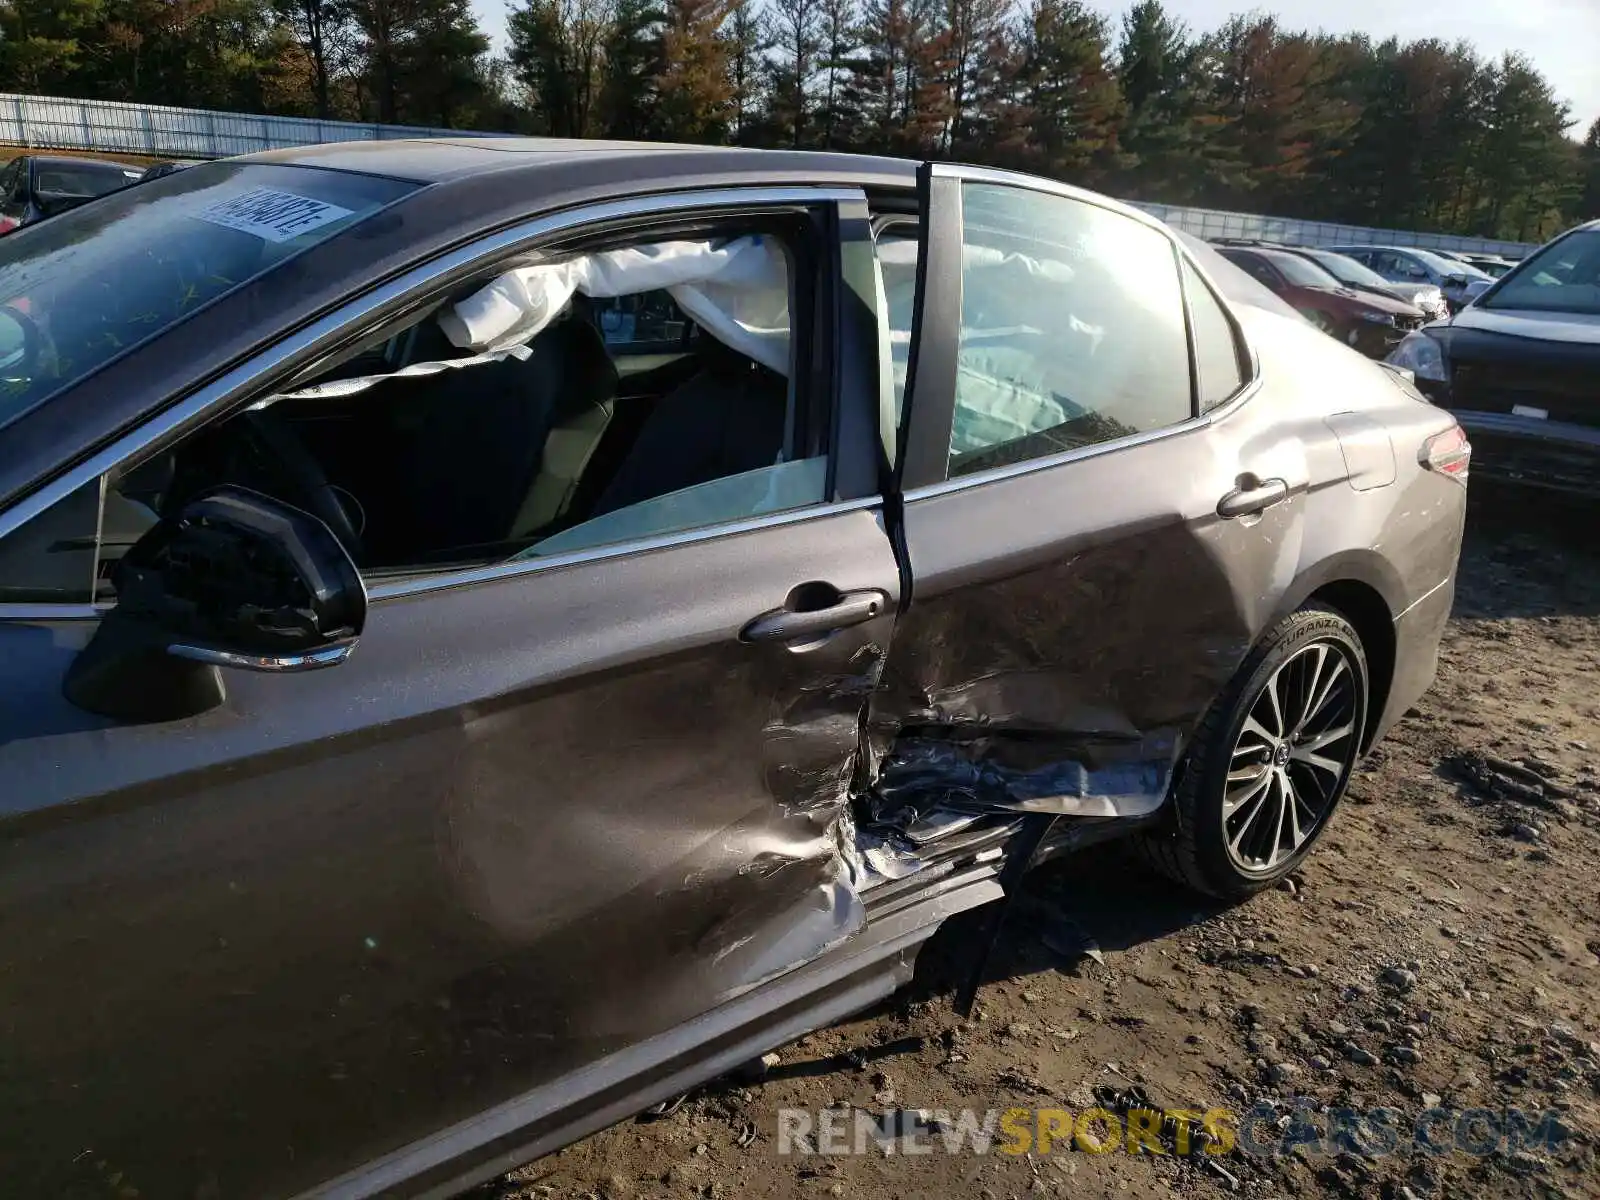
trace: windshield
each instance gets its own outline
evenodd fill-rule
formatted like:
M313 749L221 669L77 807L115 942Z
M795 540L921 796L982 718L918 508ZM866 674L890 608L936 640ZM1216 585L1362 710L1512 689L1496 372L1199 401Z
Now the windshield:
M1490 276L1468 263L1420 249L1407 249L1408 253L1422 260L1443 276L1458 275L1471 279L1489 280Z
M1600 315L1600 229L1589 229L1566 236L1538 251L1502 280L1493 294L1479 302L1482 307L1504 310L1525 310Z
M1339 280L1322 267L1296 254L1269 251L1261 254L1292 283L1298 286L1321 288L1336 288L1340 286Z
M342 231L416 188L413 184L343 172L233 161L205 164L100 199L0 238L0 427L50 396L90 375L118 356L176 326L212 302Z
M1385 289L1389 286L1385 279L1369 268L1349 257L1332 252L1319 251L1309 253L1315 262L1339 280L1346 283Z
M73 163L57 163L43 159L36 165L34 176L34 191L40 195L51 196L93 198L127 186L139 178L141 172L112 166L103 167Z

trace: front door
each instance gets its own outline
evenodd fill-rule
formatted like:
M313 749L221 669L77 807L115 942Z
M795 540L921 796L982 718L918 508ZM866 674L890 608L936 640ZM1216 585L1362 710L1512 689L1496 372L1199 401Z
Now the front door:
M880 236L891 341L911 340L902 453L904 542L913 585L872 715L876 744L883 755L879 791L898 796L954 793L1008 810L1138 818L1159 808L1190 732L1272 615L1296 564L1307 467L1300 440L1273 415L1250 403L1249 352L1214 295L1163 228L1084 194L1002 174L925 167L920 245L925 278L915 278L892 224Z
M878 496L847 481L872 477L871 428L877 378L833 371L840 264L833 204L802 187L780 203L740 205L738 219L809 233L785 253L792 277L788 378L716 364L777 414L750 451L771 465L577 521L533 553L490 565L372 575L367 627L348 662L301 676L227 672L227 701L201 717L133 725L88 715L62 697L63 674L98 624L90 592L97 538L151 497L115 471L0 543L0 558L34 583L0 606L0 780L0 1026L0 1155L11 1195L261 1198L294 1194L517 1097L525 1120L584 1093L596 1064L807 962L859 931L865 917L837 844L865 704L887 648L901 584ZM673 444L669 417L725 393L686 370L657 398L632 387L629 401L653 406L632 446ZM500 403L462 383L472 368L441 374L470 414ZM345 418L369 422L387 410L379 384ZM676 219L720 220L679 195L660 200ZM581 459L621 473L633 455L614 446ZM674 476L676 461L638 464L633 476ZM31 554L77 563L73 570L29 566ZM327 422L328 412L308 413L305 443ZM376 490L363 511L376 535ZM648 239L648 213L629 228Z

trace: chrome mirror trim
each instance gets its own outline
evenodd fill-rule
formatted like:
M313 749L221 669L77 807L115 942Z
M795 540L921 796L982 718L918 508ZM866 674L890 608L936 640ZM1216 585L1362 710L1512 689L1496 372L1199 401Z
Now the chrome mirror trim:
M253 655L185 644L172 644L167 647L167 653L171 656L225 668L240 669L266 673L297 673L328 668L341 664L351 655L357 641L353 638L322 649L301 654L270 656Z

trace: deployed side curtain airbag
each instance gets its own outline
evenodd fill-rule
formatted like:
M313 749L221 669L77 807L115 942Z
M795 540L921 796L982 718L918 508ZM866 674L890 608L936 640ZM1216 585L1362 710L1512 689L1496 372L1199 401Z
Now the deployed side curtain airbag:
M439 316L440 325L453 345L480 353L496 353L528 342L560 315L576 292L600 300L664 289L690 318L723 344L786 377L789 371L788 267L782 247L772 238L756 235L721 243L679 241L600 252L558 262L537 264L508 271Z
M960 454L1008 442L1063 424L1083 411L1063 399L1072 391L1072 379L1049 379L1042 363L1073 355L1091 359L1100 351L1105 329L1068 313L1063 324L1059 315L1032 312L1042 284L1068 288L1078 275L1069 263L972 243L962 244L962 270L966 293L957 362L958 382L950 452ZM896 392L904 392L919 246L912 238L888 237L879 242L878 255L884 280ZM1041 353L1036 341L1067 335L1052 353Z

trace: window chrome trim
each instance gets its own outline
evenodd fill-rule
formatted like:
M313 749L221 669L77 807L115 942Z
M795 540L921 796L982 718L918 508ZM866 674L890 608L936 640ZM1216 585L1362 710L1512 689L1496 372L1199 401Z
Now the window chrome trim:
M358 297L282 339L213 382L173 404L72 469L21 498L0 514L0 539L89 482L159 442L182 435L213 409L226 407L253 392L258 380L300 355L310 355L336 344L351 326L446 275L484 260L515 253L538 241L588 224L631 217L649 217L702 208L781 204L816 204L866 200L860 187L796 184L779 186L737 186L643 195L596 203L535 217L447 252Z
M673 548L723 537L790 525L856 511L881 509L884 503L881 495L828 503L606 545L583 548L545 557L534 557L451 571L435 572L367 584L370 604L449 589L529 575L551 570Z
M1168 426L1107 441L951 478L907 491L903 500L907 504L1084 460L1141 446L1169 438L1199 431L1237 411L1259 390L1260 380L1258 375L1226 402L1199 416Z
M167 653L171 656L209 665L268 673L300 673L328 668L343 663L353 651L357 639L353 638L318 650L286 655L254 655L175 642L167 647Z
M1163 234L1167 239L1182 248L1170 227L1150 214L1102 194L1053 180L1009 170L952 163L935 162L930 164L934 178L950 178L962 181L1020 188L1085 203L1132 219Z

